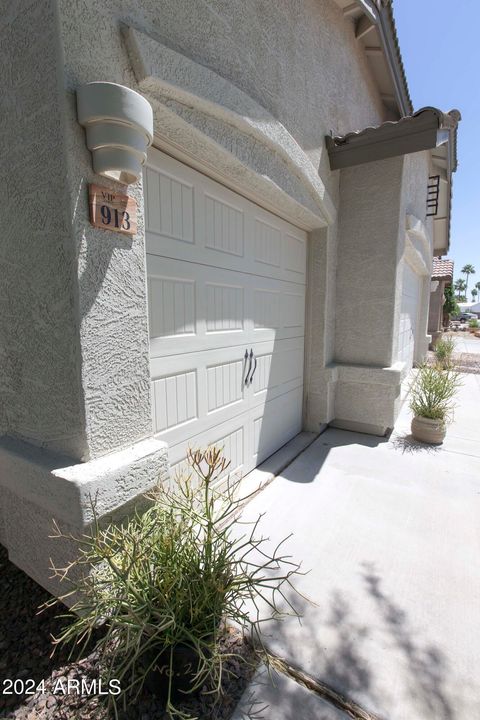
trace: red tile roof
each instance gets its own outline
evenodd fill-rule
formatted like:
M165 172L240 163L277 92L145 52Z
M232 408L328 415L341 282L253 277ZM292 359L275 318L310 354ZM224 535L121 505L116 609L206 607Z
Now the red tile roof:
M453 279L453 273L454 263L452 260L435 257L434 256L433 261L432 279Z

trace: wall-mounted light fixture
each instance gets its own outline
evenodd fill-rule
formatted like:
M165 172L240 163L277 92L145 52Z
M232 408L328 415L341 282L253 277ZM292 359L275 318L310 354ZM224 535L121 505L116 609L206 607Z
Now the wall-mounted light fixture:
M153 112L150 103L137 92L118 84L107 82L91 82L80 87L77 91L77 107L78 121L86 128L87 145L93 155L93 168L96 173L124 184L130 184L137 181L141 175L142 167L146 159L147 150L153 140Z

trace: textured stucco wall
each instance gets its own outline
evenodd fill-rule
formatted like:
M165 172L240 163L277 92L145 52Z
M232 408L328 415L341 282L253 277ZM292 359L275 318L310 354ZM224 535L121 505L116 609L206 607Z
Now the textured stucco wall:
M55 0L20 0L14 3L0 2L0 91L1 121L0 144L0 179L2 230L0 242L0 435L7 432L31 442L80 459L88 453L84 429L84 414L80 372L80 347L78 333L78 309L76 295L76 263L75 250L70 240L69 191L66 181L66 160L63 124L62 61Z
M72 240L78 259L79 328L82 359L82 384L86 417L85 430L91 459L142 439L152 434L148 348L143 209L143 196L141 181L129 187L127 192L136 198L138 206L138 221L137 234L131 239L115 233L93 228L89 221L87 184L92 181L107 187L114 187L114 183L94 175L91 166L91 156L86 147L84 131L76 120L75 96L67 91L66 96L67 128L66 137L68 152L67 176L69 185ZM124 185L116 187L125 193Z
M2 480L1 497L3 512L0 512L0 541L9 549L9 558L49 591L63 593L67 590L51 578L50 559L59 567L63 567L77 555L75 544L66 538L52 538L53 518L64 533L78 538L87 531L93 520L92 503L97 517L119 520L132 510L132 505L144 502L143 493L168 477L166 444L151 437L130 447L91 462L69 465L70 458L7 437L0 439L0 476Z
M401 192L404 157L397 157L391 159L369 163L343 170L341 174L341 215L339 223L336 304L335 360L340 363L348 363L381 367L389 367L393 360L392 342L395 301L395 282L396 276Z
M66 58L65 68L67 87L72 90L85 81L104 79L135 86L135 80L125 46L119 33L120 25L133 26L161 43L224 77L249 96L283 124L320 170L321 179L330 175L323 137L332 130L342 133L384 120L385 110L367 69L367 62L354 34L354 27L332 0L279 0L248 0L244 3L225 0L209 0L195 4L188 0L111 0L107 3L85 0L81 3L59 0Z

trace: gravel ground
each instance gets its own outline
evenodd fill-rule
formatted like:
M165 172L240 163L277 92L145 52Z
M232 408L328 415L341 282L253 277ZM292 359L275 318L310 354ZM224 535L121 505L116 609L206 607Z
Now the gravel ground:
M78 694L62 694L69 680L98 681L101 663L93 652L76 662L71 662L65 649L58 648L51 659L51 636L58 635L64 621L57 619L58 607L37 615L37 608L49 599L50 595L8 560L6 552L0 545L0 575L1 579L0 612L0 720L110 720L113 716L105 707L104 699ZM247 659L250 665L232 657L225 666L222 701L215 706L210 695L204 694L183 703L182 708L200 720L228 720L254 672L255 655L239 631L230 628L223 641L224 648ZM119 713L119 720L168 720L159 699L145 692L134 706L129 706L127 713ZM21 694L29 678L35 681L27 684L35 688L44 680L44 687L33 695ZM17 681L17 693L5 694L9 687L8 678Z
M480 374L480 355L471 353L462 353L458 354L454 354L453 357L456 367L460 372Z
M452 358L455 368L457 371L464 373L480 374L480 353L453 353ZM428 352L428 363L435 363L435 353L430 351Z

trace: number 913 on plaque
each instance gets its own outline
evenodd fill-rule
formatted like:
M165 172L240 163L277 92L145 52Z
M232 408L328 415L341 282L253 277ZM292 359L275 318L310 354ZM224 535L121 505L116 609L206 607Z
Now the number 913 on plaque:
M90 184L88 188L89 190L89 199L90 221L92 226L132 236L136 234L137 228L137 204L135 199L128 195L122 194L94 184Z

